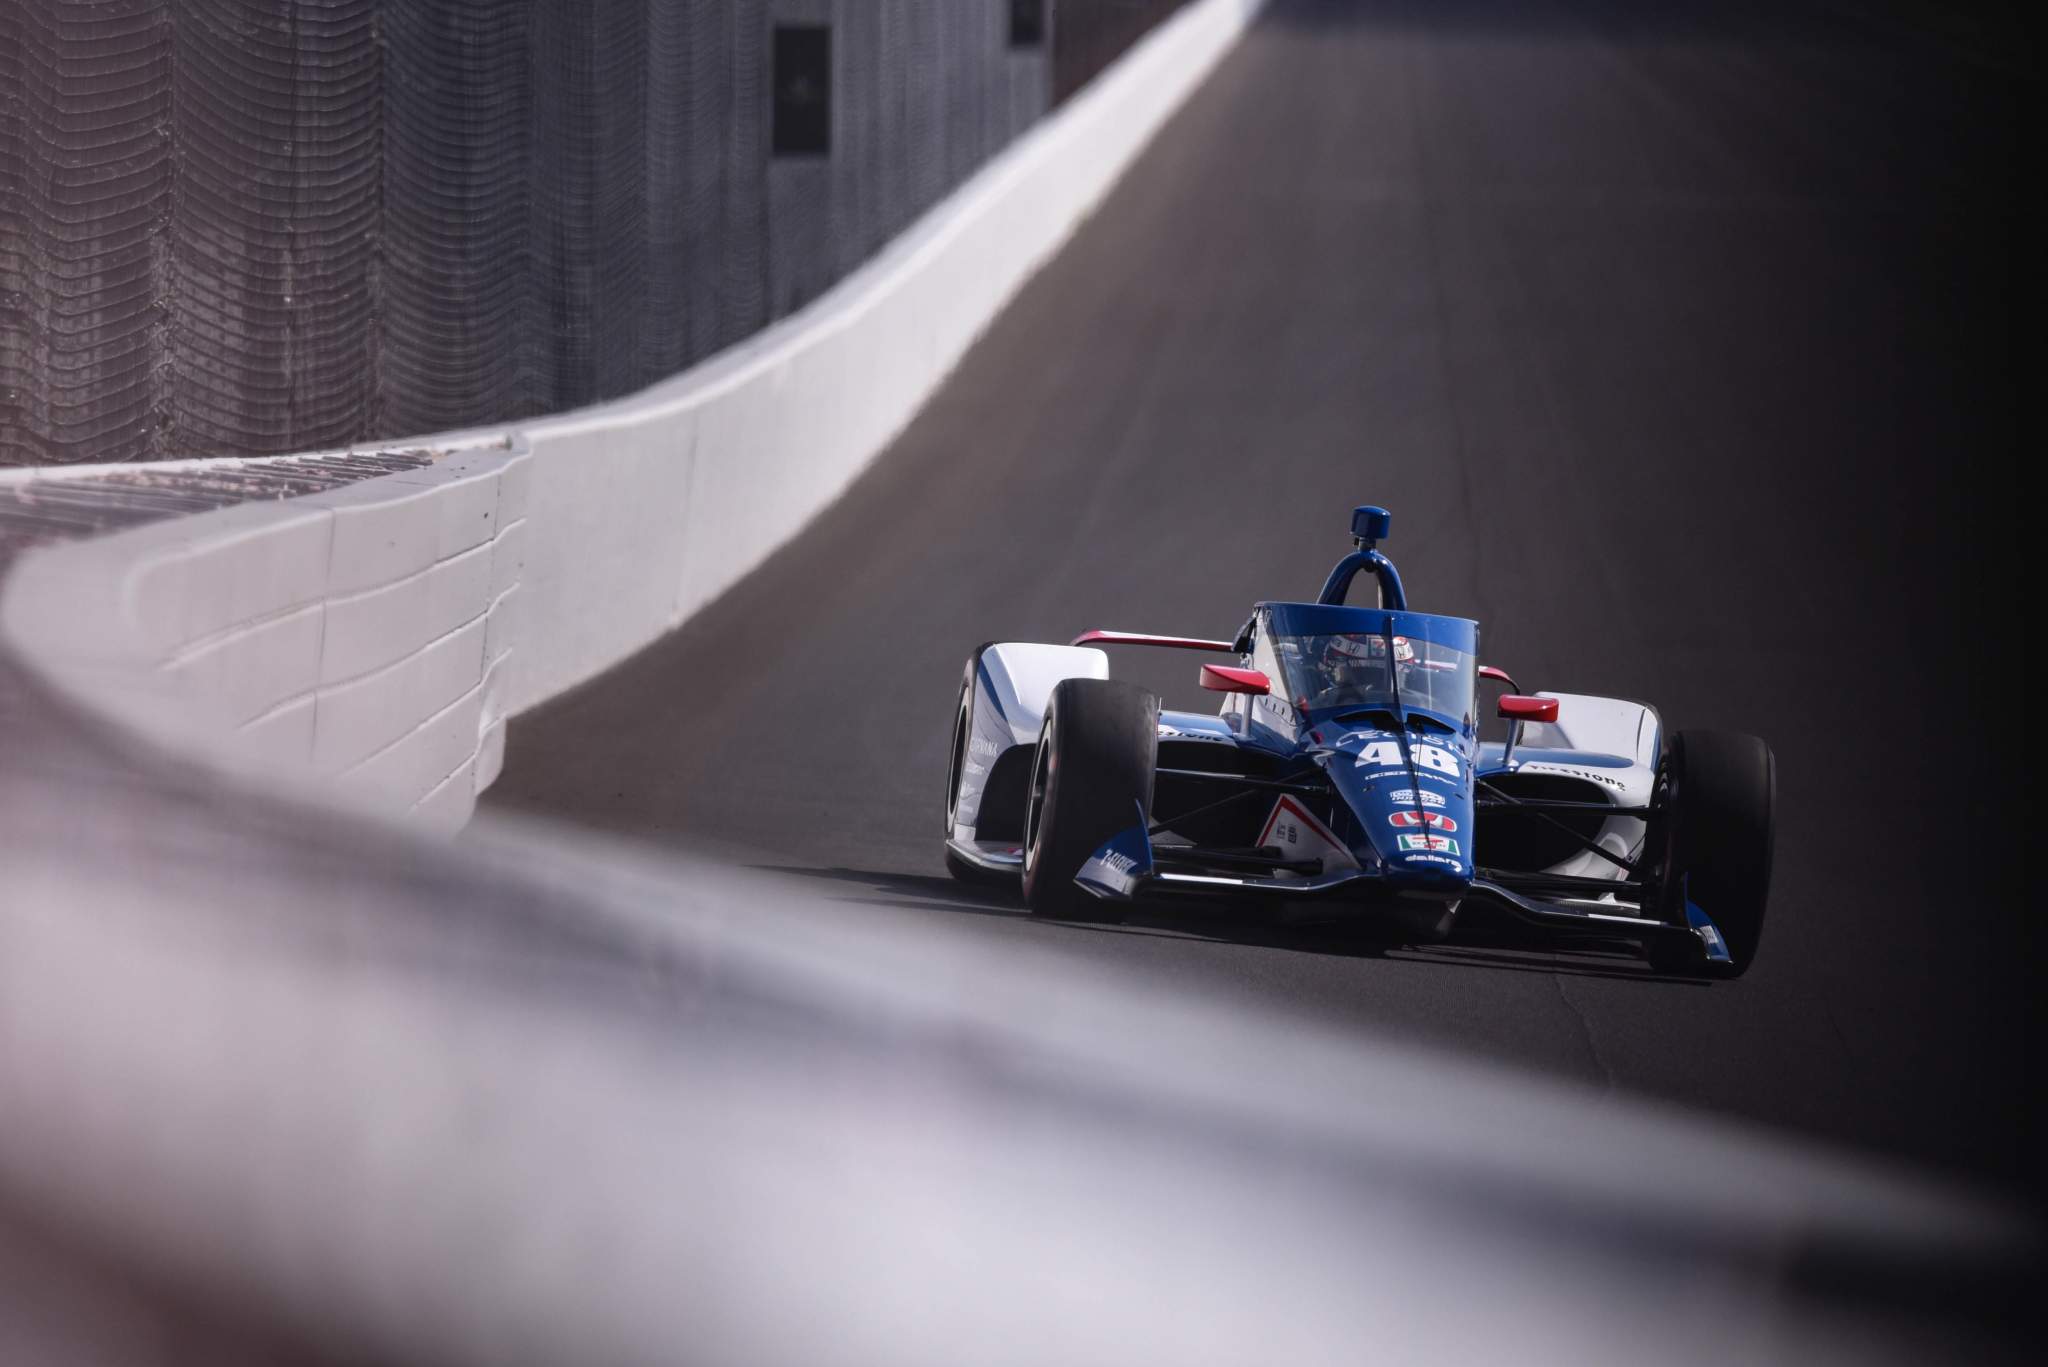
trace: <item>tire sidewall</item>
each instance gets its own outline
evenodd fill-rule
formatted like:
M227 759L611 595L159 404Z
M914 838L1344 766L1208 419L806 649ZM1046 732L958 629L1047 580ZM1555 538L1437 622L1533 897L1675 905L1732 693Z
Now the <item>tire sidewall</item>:
M1667 755L1665 844L1660 896L1666 920L1685 925L1687 897L1711 918L1727 944L1732 963L1714 966L1723 976L1741 976L1754 961L1762 941L1775 849L1775 760L1768 746L1755 737L1721 731L1677 732Z
M1055 686L1048 704L1026 800L1023 887L1027 906L1036 914L1086 920L1120 920L1122 904L1095 897L1073 881L1081 866L1102 844L1149 815L1156 758L1158 699L1136 685L1105 680L1069 679Z

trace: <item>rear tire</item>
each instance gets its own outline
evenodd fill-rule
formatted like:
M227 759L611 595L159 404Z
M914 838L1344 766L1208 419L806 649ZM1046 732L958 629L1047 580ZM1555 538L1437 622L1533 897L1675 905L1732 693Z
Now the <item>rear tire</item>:
M1711 918L1725 940L1732 964L1711 964L1676 937L1655 944L1652 965L1667 971L1686 968L1739 978L1755 960L1763 931L1774 853L1775 759L1768 745L1757 737L1731 732L1692 730L1674 734L1666 761L1667 853L1661 881L1661 900L1667 921L1686 925L1685 903L1688 898Z
M1122 904L1093 896L1073 881L1084 862L1108 840L1150 816L1157 751L1158 698L1138 685L1108 680L1067 679L1052 689L1026 800L1023 888L1026 905L1033 914L1076 920L1121 921Z

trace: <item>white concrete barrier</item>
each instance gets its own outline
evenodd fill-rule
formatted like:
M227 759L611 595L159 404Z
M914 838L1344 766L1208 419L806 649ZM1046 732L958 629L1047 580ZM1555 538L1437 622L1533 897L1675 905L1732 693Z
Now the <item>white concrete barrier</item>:
M524 658L511 707L522 711L606 669L680 622L742 577L819 513L901 429L1023 282L1059 248L1125 168L1240 34L1264 0L1197 0L1159 27L1109 70L1003 152L869 262L812 304L724 354L636 396L525 427L535 458L534 527L525 587L533 647Z
M617 664L723 592L828 505L909 420L1016 290L1060 245L1248 23L1264 0L1195 0L826 295L746 342L642 394L523 427L386 443L371 449L430 448L447 453L432 466L289 501L252 503L26 553L0 586L0 644L65 693L186 756L248 776L310 780L348 802L441 830L458 829L503 762L505 719ZM93 471L10 472L9 483Z
M33 551L20 558L0 590L0 640L45 682L171 751L246 777L315 781L348 803L451 832L469 818L477 791L495 777L503 748L530 456L510 439L448 451L430 465L298 498L253 502Z

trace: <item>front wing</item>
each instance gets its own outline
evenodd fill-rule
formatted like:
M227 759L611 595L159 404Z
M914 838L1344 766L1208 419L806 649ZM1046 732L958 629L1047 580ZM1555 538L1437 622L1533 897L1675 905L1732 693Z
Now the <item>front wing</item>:
M1357 900L1362 915L1370 916L1372 898L1392 891L1378 872L1349 866L1318 872L1233 868L1192 847L1153 844L1142 811L1133 825L1103 845L1081 867L1075 882L1100 899L1125 902L1180 897L1280 899L1346 897ZM1476 877L1454 888L1444 887L1420 894L1404 888L1400 895L1411 900L1418 895L1444 901L1478 900L1501 910L1522 923L1568 936L1661 940L1684 938L1696 943L1706 962L1724 964L1731 959L1717 926L1688 898L1685 904L1688 924L1682 926L1642 914L1641 909L1615 899L1611 881L1586 879L1585 896L1538 897ZM1228 855L1230 862L1252 863L1256 855Z

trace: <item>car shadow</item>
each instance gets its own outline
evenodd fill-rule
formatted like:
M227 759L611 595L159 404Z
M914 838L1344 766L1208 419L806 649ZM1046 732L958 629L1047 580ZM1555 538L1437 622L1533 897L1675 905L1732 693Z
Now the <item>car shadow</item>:
M1240 905L1190 902L1136 907L1121 924L1067 921L1028 915L1013 888L966 884L944 875L909 874L853 869L760 864L763 871L845 885L850 890L832 899L851 904L1004 918L1058 932L1153 936L1436 967L1626 980L1675 988L1712 986L1711 978L1656 974L1626 942L1589 941L1563 946L1508 921L1484 913L1467 921L1449 941L1434 945L1390 945L1351 925L1289 924L1272 915L1248 917Z

